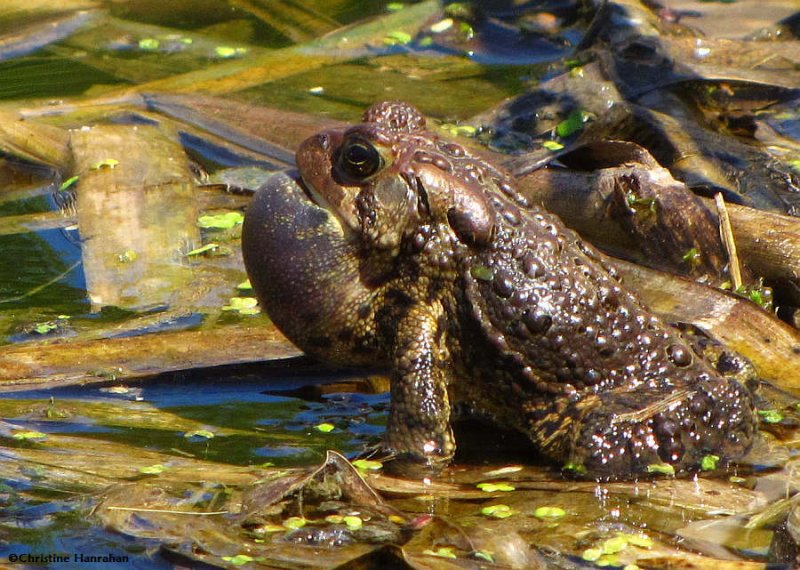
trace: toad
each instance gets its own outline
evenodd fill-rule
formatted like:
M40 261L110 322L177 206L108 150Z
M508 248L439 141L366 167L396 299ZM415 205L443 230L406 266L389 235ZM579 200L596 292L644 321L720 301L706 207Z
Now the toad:
M458 403L526 435L541 455L596 478L626 478L649 472L654 465L671 465L676 472L697 470L705 456L715 455L727 461L742 457L750 448L757 429L752 396L744 385L719 374L675 329L652 315L618 279L607 259L554 216L520 195L508 175L457 144L426 129L424 118L412 105L386 101L367 109L361 124L323 132L305 141L296 153L298 174L277 175L258 191L247 213L242 238L245 264L258 299L279 329L306 353L328 363L385 367L391 371L391 403L384 443L404 472L414 474L435 473L452 460L456 447L451 426L452 405Z

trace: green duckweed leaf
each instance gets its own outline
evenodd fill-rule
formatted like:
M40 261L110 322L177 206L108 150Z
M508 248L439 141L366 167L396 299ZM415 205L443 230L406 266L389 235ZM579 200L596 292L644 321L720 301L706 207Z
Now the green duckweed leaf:
M117 256L117 261L124 264L133 263L138 258L138 254L134 250L128 249L122 253Z
M233 297L229 299L229 304L222 307L222 311L235 311L241 314L256 314L261 311L257 308L258 302L256 298L252 297Z
M615 554L603 554L599 560L595 561L595 566L602 567L615 566L617 567L621 565L619 561L619 557Z
M442 123L441 128L453 136L457 136L474 137L477 133L477 128L471 125L460 125L449 123Z
M34 332L40 335L44 335L57 329L58 325L52 321L47 322L39 323L34 326Z
M344 516L343 521L349 530L357 530L363 527L363 520L356 516Z
M157 50L160 46L160 41L155 38L144 38L138 41L138 46L140 50L147 51L153 51Z
M647 466L647 472L665 475L674 475L675 471L673 466L669 464L651 464Z
M441 547L435 550L427 549L423 551L423 554L435 556L443 558L457 559L457 555L453 552L455 548L451 547Z
M105 168L112 169L119 165L119 161L115 159L111 158L107 158L92 165L91 170L100 170Z
M244 217L241 212L224 212L226 213L203 215L198 218L197 226L206 229L229 229L235 226L243 223Z
M490 281L493 277L493 271L489 267L481 265L475 265L471 267L470 272L473 277L480 280L486 281Z
M514 491L515 487L508 483L504 482L496 483L486 482L477 484L477 488L483 491L488 493L499 492L507 492Z
M47 434L41 432L35 431L23 431L12 434L13 439L21 441L27 440L40 439L45 439L47 436Z
M381 462L372 460L363 459L353 460L352 465L362 471L374 471L382 469L383 465Z
M767 423L780 423L783 419L783 415L775 409L771 409L769 410L759 410L758 413L762 420Z
M304 527L307 523L306 519L302 517L298 517L290 517L283 522L283 526L288 529L293 530Z
M564 145L556 141L548 140L541 143L544 148L551 151L557 151L563 149Z
M582 130L585 123L591 118L591 114L585 111L579 110L571 112L569 116L557 125L555 129L556 135L561 138L568 137Z
M619 534L612 538L605 540L602 545L602 550L604 555L615 554L627 548L628 544L627 538L623 534Z
M583 475L587 473L586 467L582 464L573 462L569 462L563 465L562 470L571 473L578 475Z
M184 433L184 437L187 438L198 437L206 439L211 439L215 437L214 433L208 430L196 430Z
M598 560L603 554L602 550L598 548L589 548L584 550L581 556L582 559L591 562Z
M222 557L224 561L229 562L236 566L241 566L249 563L254 561L254 558L244 554L239 554L234 556L226 556Z
M560 507L546 506L542 506L535 509L534 514L535 517L541 519L551 519L549 520L560 518L566 515L566 511Z
M228 59L236 57L241 56L247 53L247 48L241 47L222 46L218 46L214 48L214 55L219 58L224 59Z
M501 519L507 518L516 513L511 508L511 507L505 504L494 504L482 508L480 512L482 515L496 518Z
M400 30L396 30L387 34L387 35L384 39L384 43L387 45L406 45L412 42L412 36L406 32Z
M283 532L287 529L283 526L270 523L267 523L258 527L257 527L260 532L267 533Z
M623 533L618 533L618 535L624 537L628 544L642 548L648 549L653 547L654 543L653 539L646 535L641 534Z

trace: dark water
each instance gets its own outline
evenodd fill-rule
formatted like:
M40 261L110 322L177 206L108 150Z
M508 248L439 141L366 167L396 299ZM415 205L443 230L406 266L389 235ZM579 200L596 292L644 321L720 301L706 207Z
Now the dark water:
M174 455L186 455L223 464L281 466L317 465L324 459L326 449L335 449L352 458L379 442L385 422L388 403L388 394L336 393L311 400L281 395L343 379L337 375L284 377L266 372L261 378L245 379L233 377L201 380L190 375L166 375L159 381L132 385L132 393L116 396L103 387L68 387L50 390L33 390L8 395L22 410L50 404L55 410L65 405L81 411L81 403L116 405L120 399L132 399L182 419L193 420L216 431L223 429L241 430L242 434L213 437L185 437L185 433L166 427L160 429L105 425L99 420L77 415L61 421L15 418L14 423L21 428L51 434L76 435ZM97 499L82 495L76 499L35 487L21 488L6 485L0 489L0 538L0 554L4 559L13 554L64 554L71 562L52 564L59 568L85 568L86 564L73 559L80 555L128 557L126 562L102 562L102 568L168 568L173 567L158 555L158 543L139 540L133 541L94 525L85 515ZM322 433L315 427L328 422L336 427L331 433Z

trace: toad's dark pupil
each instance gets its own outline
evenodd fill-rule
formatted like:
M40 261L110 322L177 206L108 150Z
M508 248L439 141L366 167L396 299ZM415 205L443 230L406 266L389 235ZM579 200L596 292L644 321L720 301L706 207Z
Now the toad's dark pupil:
M354 178L367 178L379 170L382 162L381 157L377 150L371 145L363 141L354 141L346 144L342 151L341 160L341 165L345 173Z

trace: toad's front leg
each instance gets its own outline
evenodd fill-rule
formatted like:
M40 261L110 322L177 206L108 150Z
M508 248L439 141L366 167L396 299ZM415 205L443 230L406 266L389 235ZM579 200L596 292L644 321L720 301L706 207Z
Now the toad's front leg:
M408 307L399 315L393 315L395 326L392 333L394 352L393 359L394 369L391 381L391 405L386 434L386 445L397 456L389 468L406 476L426 476L437 473L450 462L455 452L455 443L450 421L450 403L448 394L449 374L447 363L447 351L444 341L444 332L441 328L441 306L435 305L414 305Z

